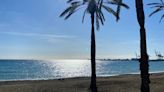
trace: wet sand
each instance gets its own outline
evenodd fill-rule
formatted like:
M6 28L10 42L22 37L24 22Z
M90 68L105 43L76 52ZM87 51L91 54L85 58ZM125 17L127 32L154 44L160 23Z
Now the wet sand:
M90 78L88 77L80 77L76 78L70 78L62 79L48 80L44 80L18 81L6 81L0 82L0 92L90 92L89 90L90 82ZM103 77L98 77L97 80L97 84L98 92L140 92L140 76L138 75L119 75L121 76ZM151 74L150 78L151 80L150 89L151 87L151 92L164 92L164 73L158 73L156 74Z

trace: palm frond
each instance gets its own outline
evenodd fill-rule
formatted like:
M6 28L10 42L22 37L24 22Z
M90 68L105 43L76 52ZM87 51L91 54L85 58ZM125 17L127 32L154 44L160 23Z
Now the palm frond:
M101 18L102 16L103 21L105 21L105 17L103 13L102 12L101 10L100 13Z
M111 0L113 1L108 1L105 3L116 5L121 6L127 9L129 9L129 6L126 4L121 1L123 0Z
M65 10L61 13L60 17L66 16L65 19L65 20L69 18L71 15L75 13L75 11L77 11L79 7L80 6L81 6L80 2L72 2L70 7L66 8L66 10Z
M120 5L117 6L117 10L116 14L117 12L116 20L117 22L120 18L119 19L120 11L120 7L121 9L120 3L122 3L122 0L119 0L118 4Z
M146 4L149 5L160 5L160 3L148 3L150 4Z
M81 3L81 1L75 1L70 3L72 4L70 5L77 5Z
M158 8L149 15L150 17L154 14L162 10L160 9L162 8Z
M60 14L60 17L62 17L66 15L72 8L72 6L71 6L67 8Z
M101 22L102 26L104 24L105 18L103 13L102 12L103 0L99 0L98 3L98 5L96 13L98 18Z
M98 5L98 10L101 10L103 4L103 0L99 0L98 4L99 6Z
M97 14L96 18L98 18L103 26L104 24L105 19L103 14L100 10L99 12L96 12L96 16Z
M149 8L162 8L160 9L164 8L164 6L162 5L155 5Z
M146 5L152 6L149 8L155 8L155 10L151 13L150 13L149 17L150 17L155 14L163 10L164 10L164 4L163 0L160 0L160 3L150 3ZM161 17L160 21L161 23L161 21L164 17L164 13Z
M65 17L65 21L67 19L78 10L80 9L78 7L81 5L75 5L77 6L73 6L72 8L69 12L69 14Z
M86 8L83 14L82 21L83 24L85 16L87 11L87 10Z
M97 13L96 14L96 29L99 30L100 26L99 21L99 17Z
M162 4L164 4L163 0L160 0Z
M164 17L164 13L161 17L160 22L161 22Z
M60 17L65 17L65 19L67 19L77 11L81 8L82 8L83 5L87 7L86 8L84 11L82 18L82 24L84 21L86 13L93 14L95 15L96 23L96 27L98 31L100 27L100 22L103 26L104 25L105 17L102 11L102 9L104 9L108 12L115 16L117 20L119 19L119 15L120 13L121 7L129 8L128 5L125 4L121 1L123 0L67 0L67 2L70 6L63 11L60 15ZM117 7L117 10L115 11L112 6L109 6L111 5L109 4L114 5ZM104 1L107 1L107 3L105 3L109 5L106 5L105 5Z
M74 11L70 11L69 13L65 18L65 20L69 18L72 14L73 14L78 10L72 10Z
M117 21L120 19L119 14L120 16L121 7L123 7L127 9L129 9L129 6L122 2L124 1L120 0L110 0L109 2L109 0L105 3L115 5L117 6L116 15L116 21Z
M127 9L131 8L130 7L124 3L120 3L119 5Z
M103 5L101 6L107 11L112 14L116 17L117 17L117 13L110 7Z
M68 0L67 3L69 3L75 0Z

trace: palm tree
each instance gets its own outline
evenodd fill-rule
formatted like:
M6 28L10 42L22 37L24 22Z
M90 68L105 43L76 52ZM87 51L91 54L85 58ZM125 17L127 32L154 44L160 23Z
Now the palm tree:
M86 6L86 9L84 11L83 17L82 20L83 23L84 19L86 13L90 14L91 18L91 26L92 24L91 29L91 82L90 87L92 92L97 92L96 81L96 61L95 63L96 57L95 59L96 55L96 50L95 33L95 29L94 24L96 19L96 25L98 31L99 28L100 23L99 25L99 23L100 21L103 26L105 20L104 13L103 15L102 9L104 9L108 12L115 16L118 21L119 18L120 6L122 6L126 8L128 8L128 6L126 4L122 3L122 0L110 0L112 1L106 0L104 3L104 0L68 0L67 3L71 5L63 11L60 16L61 17L65 16L65 19L67 19L78 10L83 6ZM115 5L119 6L117 7L117 11L115 11L109 6L108 5L108 4Z
M155 10L149 15L150 17L155 14L163 10L164 10L164 4L163 0L160 0L160 3L151 3L147 4L153 7L150 8L155 8ZM161 22L164 17L164 13L161 17L160 22Z
M140 65L141 76L140 74L141 78L141 92L150 92L149 83L150 83L149 74L149 64L148 59L149 57L147 53L146 37L145 22L145 18L143 6L143 0L135 0L136 4L137 19L140 27L140 48L141 58L139 59Z

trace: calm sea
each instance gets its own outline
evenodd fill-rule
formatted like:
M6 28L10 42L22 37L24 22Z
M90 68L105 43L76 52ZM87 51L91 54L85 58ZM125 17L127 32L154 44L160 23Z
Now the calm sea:
M90 66L90 61L88 60L54 60L50 61L42 60L0 60L0 81L21 80L30 80L53 79L62 78L75 77L86 76L90 76L90 70L91 70ZM97 75L100 76L112 76L126 74L135 74L139 73L139 65L138 61L101 61L97 60ZM164 72L164 62L150 62L150 72Z

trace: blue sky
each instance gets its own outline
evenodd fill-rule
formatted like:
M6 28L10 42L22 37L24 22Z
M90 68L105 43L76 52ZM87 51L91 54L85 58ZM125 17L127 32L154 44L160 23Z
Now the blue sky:
M0 45L0 58L3 59L84 59L89 58L90 54L90 17L91 16L87 15L83 24L81 22L82 15L83 13L83 9L79 11L71 17L66 22L63 18L59 18L60 13L68 6L65 0L0 0ZM135 52L139 53L139 27L136 18L135 8L135 4L134 0L123 0L130 6L129 10L122 8L120 17L122 18L119 22L116 22L114 17L109 14L104 12L106 19L105 25L101 27L99 31L96 31L97 51L97 58L128 58L135 57ZM162 25L164 24L164 20L159 24L160 15L164 13L162 12L150 18L147 16L151 13L152 9L147 6L148 2L152 2L155 0L144 0L145 2L146 27L147 35L148 53L152 56L149 58L156 58L153 50L157 50L164 54L164 35L163 37L164 32L164 28Z

